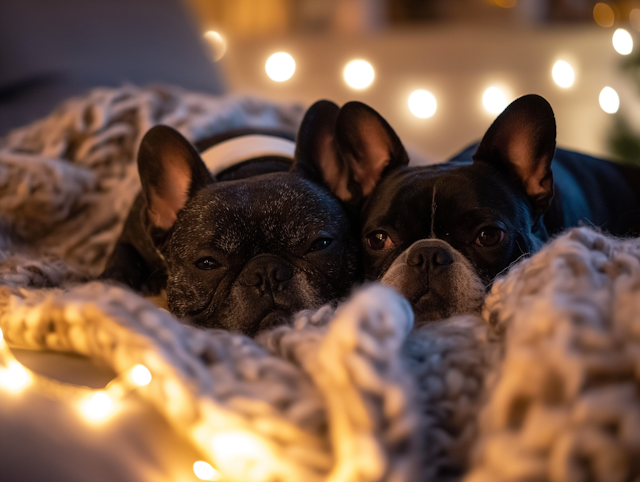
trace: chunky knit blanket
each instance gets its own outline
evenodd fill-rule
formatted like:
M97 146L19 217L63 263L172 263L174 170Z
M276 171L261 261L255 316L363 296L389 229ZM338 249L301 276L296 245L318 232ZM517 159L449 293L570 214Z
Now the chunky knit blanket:
M89 280L102 268L138 188L134 154L141 135L155 122L176 126L192 141L235 126L261 125L294 129L302 114L301 108L245 98L217 98L165 87L101 89L67 103L48 118L10 134L0 145L0 328L11 347L80 353L123 373L139 362L150 368L152 383L139 389L141 397L163 414L174 429L187 437L230 481L548 481L636 481L640 470L640 239L614 239L583 227L561 235L494 284L481 317L469 315L423 325L415 324L409 304L389 288L374 284L357 289L343 305L299 313L290 324L252 338L217 330L203 330L182 324L163 309L129 291Z

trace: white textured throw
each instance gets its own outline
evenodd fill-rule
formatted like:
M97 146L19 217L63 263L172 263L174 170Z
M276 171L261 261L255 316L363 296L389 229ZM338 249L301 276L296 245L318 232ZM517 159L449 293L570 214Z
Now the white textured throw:
M262 334L256 340L219 330L202 330L179 323L167 312L131 292L85 279L100 270L136 191L135 146L146 129L158 121L179 127L191 140L254 121L270 127L296 126L301 110L249 99L219 99L175 90L127 88L95 90L89 96L69 102L51 117L13 133L0 150L0 217L8 229L3 232L0 286L0 325L10 346L76 352L106 363L118 374L141 362L152 371L153 381L138 392L206 455L228 480L337 481L465 481L636 482L640 467L640 241L611 239L586 228L572 230L514 268L494 285L482 317L457 317L412 330L413 317L406 301L385 286L365 286L339 307L299 313L293 323ZM242 452L229 452L234 438L243 442Z

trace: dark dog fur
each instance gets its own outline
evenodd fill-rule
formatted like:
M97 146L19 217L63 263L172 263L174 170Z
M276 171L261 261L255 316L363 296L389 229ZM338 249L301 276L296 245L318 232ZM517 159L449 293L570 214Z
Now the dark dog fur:
M614 235L638 234L640 224L640 170L560 149L555 148L556 124L551 106L540 96L529 95L515 101L495 120L480 143L467 149L446 163L408 168L408 157L397 135L378 113L362 103L349 103L342 107L335 140L322 155L335 165L327 184L340 187L335 190L344 201L359 207L365 271L369 279L379 279L393 286L411 302L419 321L439 319L455 314L477 311L481 306L487 288L496 277L521 257L536 251L550 237L566 228L583 224L594 225Z
M290 171L263 173L265 169L281 170L282 159L253 159L243 172L227 173L227 181L214 180L194 147L176 131L166 126L156 126L144 136L137 161L143 190L131 210L122 235L101 277L126 284L139 291L153 293L165 288L169 308L176 315L199 325L240 331L250 335L279 323L298 310L318 307L325 303L345 296L359 275L358 241L343 205L324 185L325 169L317 145L330 135L338 108L334 104L320 102L309 109L299 131L294 164Z

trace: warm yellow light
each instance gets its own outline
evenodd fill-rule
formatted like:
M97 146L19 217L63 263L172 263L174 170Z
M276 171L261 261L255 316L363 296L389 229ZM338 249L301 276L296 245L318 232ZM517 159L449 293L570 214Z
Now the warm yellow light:
M622 55L627 55L631 53L633 49L633 39L627 30L620 28L614 32L612 40L613 44L615 50Z
M494 86L489 88L484 92L483 97L483 104L485 108L488 112L496 114L502 112L507 105L506 95L498 88Z
M575 76L574 71L570 64L562 60L558 60L554 65L552 71L552 76L557 85L561 87L566 88L570 87L574 84Z
M609 27L613 26L615 19L615 15L613 10L608 4L604 3L598 3L594 6L593 13L593 17L597 24L603 27Z
M5 368L0 368L0 386L9 392L16 393L22 390L30 384L32 380L31 374L18 362L14 360L10 360Z
M204 35L205 38L212 51L213 60L216 61L220 60L226 52L227 46L226 40L222 36L221 34L212 30L208 30Z
M0 345L1 347L4 342L3 333L3 332L1 328L0 329Z
M90 396L81 403L81 411L87 420L94 422L100 422L108 418L113 413L113 402L107 393L100 391Z
M499 6L503 8L510 8L514 7L517 3L517 0L494 0L494 3Z
M433 94L425 90L420 89L413 92L408 99L408 106L413 115L419 118L429 118L433 116L437 109L437 102Z
M620 102L619 97L616 91L612 88L607 86L602 89L599 96L599 102L601 107L606 113L613 114L617 112L619 108Z
M250 432L233 431L218 433L211 438L211 447L219 470L232 480L242 480L247 482L268 480L269 478L272 455L269 449L264 442Z
M198 461L193 464L193 470L195 474L199 479L207 481L216 481L221 480L222 477L221 474L208 463L204 461Z
M292 56L285 52L277 52L270 56L266 63L265 68L268 76L273 80L277 82L282 82L291 78L295 71L296 65Z
M152 381L152 376L149 370L143 364L138 364L132 368L130 375L131 375L131 379L133 383L140 387L148 385Z
M374 70L370 63L364 60L353 60L346 65L343 73L346 83L351 87L358 90L366 88L373 82L375 75Z

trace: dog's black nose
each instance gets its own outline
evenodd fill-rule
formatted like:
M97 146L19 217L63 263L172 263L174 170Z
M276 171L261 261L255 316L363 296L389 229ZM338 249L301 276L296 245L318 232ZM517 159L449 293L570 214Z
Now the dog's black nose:
M268 286L273 289L291 279L293 275L293 270L288 264L276 257L270 256L260 256L250 261L240 275L240 282L244 285L250 287L258 287L262 290Z
M453 258L450 252L444 248L439 246L419 246L410 251L407 257L407 264L424 270L431 270L440 267L445 267L453 263Z

